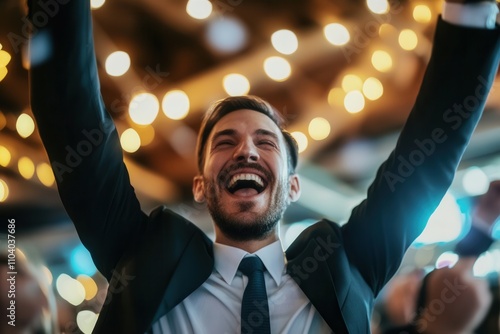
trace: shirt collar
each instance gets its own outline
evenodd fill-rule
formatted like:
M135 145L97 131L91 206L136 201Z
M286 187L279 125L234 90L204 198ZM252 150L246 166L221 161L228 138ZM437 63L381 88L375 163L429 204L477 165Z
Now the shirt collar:
M239 265L241 261L246 255L250 255L250 253L238 248L218 243L214 243L214 264L215 268L226 282L226 283L231 284L236 274ZM282 246L280 240L278 240L273 243L262 248L252 254L258 256L262 261L275 282L278 286L281 282L282 275L285 269L285 259Z

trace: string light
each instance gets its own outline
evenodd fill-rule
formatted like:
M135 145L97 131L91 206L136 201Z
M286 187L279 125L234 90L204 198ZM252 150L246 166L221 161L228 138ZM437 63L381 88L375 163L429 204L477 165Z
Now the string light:
M189 99L186 93L180 90L173 90L167 93L166 93L162 101L162 108L164 113L167 117L171 119L176 120L182 119L186 117L189 111L190 105Z
M248 79L244 76L236 73L226 75L223 79L223 86L225 91L231 96L240 96L248 94L250 88L250 84Z
M341 24L337 23L333 23L326 25L324 28L324 34L327 40L332 44L337 46L341 46L344 45L349 42L350 38L350 35L346 27Z
M279 82L285 81L291 74L291 66L287 60L281 57L274 56L267 58L264 62L264 70L267 75L272 79Z
M105 62L105 68L107 73L112 76L121 76L127 72L130 67L131 61L129 56L126 52L122 51L117 51L110 54L107 58Z
M275 49L282 54L289 55L293 53L297 50L298 46L298 40L296 35L290 30L283 29L277 31L272 34L271 39L272 44Z

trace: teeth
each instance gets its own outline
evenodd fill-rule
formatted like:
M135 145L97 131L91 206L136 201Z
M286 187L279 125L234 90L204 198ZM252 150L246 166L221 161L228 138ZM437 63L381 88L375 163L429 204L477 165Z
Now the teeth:
M238 174L233 176L229 184L229 187L233 187L236 182L241 180L252 181L256 182L260 187L264 187L264 183L260 176L253 174L247 173L243 173L245 174Z

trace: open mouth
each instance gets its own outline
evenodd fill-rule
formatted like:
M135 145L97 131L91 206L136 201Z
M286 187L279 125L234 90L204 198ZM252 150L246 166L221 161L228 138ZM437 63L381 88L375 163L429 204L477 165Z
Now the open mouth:
M241 174L236 174L231 177L227 185L227 189L231 194L235 194L240 192L250 192L254 193L259 194L265 189L267 185L265 181L263 180L261 176L255 174L249 173L239 173Z

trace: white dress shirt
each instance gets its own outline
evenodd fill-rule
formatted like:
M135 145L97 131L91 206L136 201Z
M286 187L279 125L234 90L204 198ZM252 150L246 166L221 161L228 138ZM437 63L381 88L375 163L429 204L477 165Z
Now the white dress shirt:
M248 281L247 277L241 274L237 269L241 261L248 253L240 249L215 243L214 248L215 265L212 273L202 285L168 313L159 319L152 327L153 334L182 334L186 333L205 334L231 334L240 333L241 320L240 316L243 293ZM332 333L330 328L295 282L286 272L285 259L280 240L253 253L262 260L267 270L264 274L268 298L271 329L272 333L302 334L307 333ZM472 27L494 29L499 7L493 2L482 2L474 4L463 5L454 3L445 3L443 9L443 19L449 23Z
M153 333L162 333L231 334L240 333L241 319L241 304L244 290L249 280L237 269L242 259L248 253L240 249L216 243L214 243L214 254L215 262L214 269L207 281L153 325ZM264 275L267 291L272 333L332 333L329 327L296 283L286 272L284 254L279 240L253 253L261 259L266 268Z

